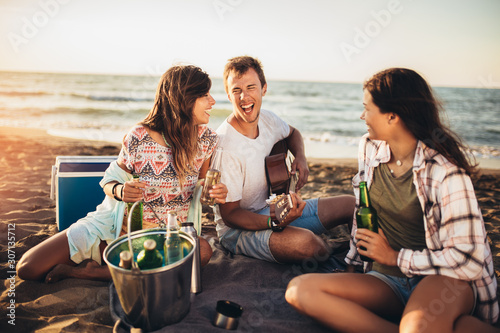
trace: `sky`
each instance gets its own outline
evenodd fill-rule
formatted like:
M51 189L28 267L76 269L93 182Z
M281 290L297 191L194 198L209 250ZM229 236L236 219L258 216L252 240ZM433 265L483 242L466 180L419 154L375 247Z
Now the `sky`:
M0 0L0 71L19 71L159 75L172 65L178 63L190 63L200 66L213 77L221 77L225 62L233 56L250 55L261 59L268 80L284 80L346 82L362 82L376 72L389 67L409 67L423 74L433 86L462 86L482 88L500 88L500 1L496 0L364 0L83 0Z

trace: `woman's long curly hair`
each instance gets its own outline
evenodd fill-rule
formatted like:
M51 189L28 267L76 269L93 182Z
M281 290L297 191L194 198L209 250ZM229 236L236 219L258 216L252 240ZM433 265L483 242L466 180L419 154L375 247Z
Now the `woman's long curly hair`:
M157 88L154 106L141 124L164 135L167 142L170 146L173 154L174 166L178 174L181 185L183 185L185 177L194 171L193 164L195 158L198 150L198 127L194 122L193 108L197 99L207 94L211 87L211 80L208 75L201 69L192 65L181 65L171 67L162 76Z
M435 98L431 88L422 76L410 69L402 68L390 68L377 73L364 83L364 87L371 95L374 104L378 106L381 113L395 113L402 119L405 125L416 138L437 151L458 167L462 168L470 175L474 175L476 166L471 154L468 154L469 150L462 142L459 136L442 123L439 113L443 110L440 102Z

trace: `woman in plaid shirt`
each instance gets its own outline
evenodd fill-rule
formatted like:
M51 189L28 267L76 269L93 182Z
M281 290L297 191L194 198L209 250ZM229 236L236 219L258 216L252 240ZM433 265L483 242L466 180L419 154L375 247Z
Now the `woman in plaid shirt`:
M417 73L409 69L391 68L376 74L365 83L362 119L366 122L368 132L361 140L359 152L359 173L352 179L359 206L359 181L367 181L372 204L378 212L379 233L357 228L353 222L351 248L345 259L349 265L348 272L335 274L306 274L293 279L287 288L286 299L297 310L338 331L353 332L419 332L423 331L444 332L488 332L497 330L488 324L497 322L499 312L496 294L497 285L491 254L481 213L470 178L475 169L465 152L466 148L452 131L441 123L439 115L440 107L426 81ZM370 272L363 274L353 274L355 265L363 265L360 254L374 259Z

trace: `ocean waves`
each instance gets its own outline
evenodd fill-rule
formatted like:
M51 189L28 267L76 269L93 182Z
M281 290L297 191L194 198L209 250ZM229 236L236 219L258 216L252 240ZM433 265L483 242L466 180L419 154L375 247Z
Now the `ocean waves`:
M50 133L84 139L120 142L127 131L146 116L153 105L158 78L150 76L126 76L40 73L10 73L0 72L0 126L33 127L47 129ZM360 138L366 131L366 124L359 118L363 109L362 100L362 84L269 81L267 93L263 100L263 108L273 111L290 124L300 130L309 147L316 146L313 155L326 158L336 156L337 146L345 147L339 150L351 155L342 157L356 157L356 148ZM500 90L438 87L435 91L446 112L445 120L473 149L476 156L488 158L500 158ZM232 106L229 102L221 79L214 78L211 93L217 102L211 113L209 126L217 128L231 112Z
M55 91L20 91L14 90L10 91L6 90L0 90L0 96L25 98L28 97L37 97L44 96L48 97L59 98L67 96L75 98L79 98L84 99L91 101L100 101L123 102L154 102L154 96L144 97L137 97L129 94L123 95L114 95L112 94L108 95L96 94L94 95L86 93L71 93Z

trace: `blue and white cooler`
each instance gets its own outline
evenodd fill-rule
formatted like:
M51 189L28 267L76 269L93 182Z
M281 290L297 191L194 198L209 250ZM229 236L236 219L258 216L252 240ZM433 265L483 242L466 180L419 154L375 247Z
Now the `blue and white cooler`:
M57 156L55 165L52 166L51 190L51 199L56 200L56 220L59 231L64 230L81 218L86 216L90 212L94 211L99 204L103 201L105 194L99 183L110 163L116 160L118 156Z

